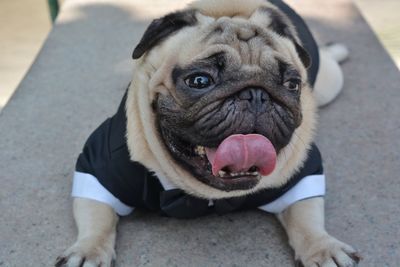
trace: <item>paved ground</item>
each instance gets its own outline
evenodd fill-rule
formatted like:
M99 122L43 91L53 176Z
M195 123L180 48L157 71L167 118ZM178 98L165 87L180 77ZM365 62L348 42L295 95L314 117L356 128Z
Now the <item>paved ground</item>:
M48 11L47 1L27 0L2 0L0 3L0 85L0 112L7 102L23 77L45 39L48 32L51 26L50 17Z
M400 69L400 20L398 14L392 11L400 9L400 1L396 0L385 0L384 2L377 0L355 0L356 5L360 8L362 13L384 46L394 59L396 63L398 68Z
M74 241L75 229L71 215L69 193L74 162L88 134L106 117L114 112L130 78L131 52L147 23L133 1L123 1L119 4L109 4L116 1L89 1L88 5L78 6L78 0L69 0L37 60L0 116L0 266L50 266L58 254ZM351 59L345 63L345 89L336 102L322 110L317 141L324 155L328 186L326 213L327 228L334 235L360 249L365 258L362 266L397 266L400 261L400 207L400 184L398 176L400 172L400 125L398 117L400 113L399 72L361 17L348 0L328 1L315 0L303 1L292 1L295 7L304 15L321 42L338 41L346 43L352 52ZM222 216L214 216L188 221L165 218L153 214L138 212L122 220L117 243L118 266L292 266L292 254L283 231L273 217L261 212L252 211Z

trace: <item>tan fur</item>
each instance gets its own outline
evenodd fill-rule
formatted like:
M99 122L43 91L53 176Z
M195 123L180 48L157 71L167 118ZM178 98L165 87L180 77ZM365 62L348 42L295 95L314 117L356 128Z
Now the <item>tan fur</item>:
M245 1L235 0L219 0L217 6L215 0L199 0L201 1L196 1L188 5L190 7L200 11L204 15L213 17L217 18L225 16L230 17L238 17L236 16L248 17L258 8L262 6L275 7L266 1L262 0L249 0Z
M303 263L304 266L319 266L323 267L334 266L354 266L354 259L359 257L354 249L348 245L336 239L328 234L325 229L324 222L324 198L313 198L297 202L292 205L278 216L288 235L290 244L295 252L295 258Z
M88 199L79 198L75 198L73 205L74 216L78 230L78 237L76 242L60 256L58 257L56 266L82 266L84 261L85 266L110 266L111 262L115 259L115 251L116 227L118 220L118 218L113 209L109 206L100 202Z
M239 190L228 192L224 192L211 187L197 180L189 173L181 168L171 157L154 126L156 125L155 116L149 104L156 93L169 94L175 95L170 75L172 66L186 64L194 60L211 54L222 47L217 46L207 49L203 41L216 24L225 22L218 19L198 14L199 24L182 30L159 46L155 48L135 63L133 82L129 90L126 104L127 114L127 141L132 160L140 162L155 173L168 179L176 186L191 194L205 198L214 199L245 195L269 187L276 187L286 182L301 165L305 158L307 150L312 140L316 121L315 116L315 104L308 84L303 84L301 100L303 119L302 123L295 132L289 145L282 150L277 159L277 166L273 173L263 178L257 186L249 190ZM270 55L258 54L254 56L257 60L251 60L249 54L260 52L259 44L253 45L251 49L244 47L242 43L237 47L224 46L231 56L245 68L260 68L260 61L269 59ZM296 66L304 80L306 80L306 72L291 41L270 31L266 32L279 49L277 54ZM247 28L251 30L258 26L238 18L234 18L228 22L234 30ZM191 36L191 41L187 42L189 36ZM257 9L254 5L252 10Z

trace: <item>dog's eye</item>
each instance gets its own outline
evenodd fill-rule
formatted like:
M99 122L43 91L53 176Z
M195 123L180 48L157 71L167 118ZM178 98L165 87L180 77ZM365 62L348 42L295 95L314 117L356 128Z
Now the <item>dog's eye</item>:
M283 84L288 90L293 91L298 91L300 88L301 81L298 79L291 79L287 81Z
M211 76L207 74L202 74L195 74L191 75L185 79L185 84L190 87L193 88L200 89L208 87L213 84L213 80Z

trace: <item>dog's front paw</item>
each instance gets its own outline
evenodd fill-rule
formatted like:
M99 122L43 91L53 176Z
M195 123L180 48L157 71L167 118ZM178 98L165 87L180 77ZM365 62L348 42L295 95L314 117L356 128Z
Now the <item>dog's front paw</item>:
M108 242L103 242L105 241L100 239L94 238L86 238L78 241L64 252L61 256L57 257L55 267L97 267L99 266L104 267L113 266L115 257L115 251L112 243Z
M347 267L356 266L362 258L358 252L350 246L328 235L322 237L312 241L305 242L309 244L304 244L304 250L296 252L296 266L307 267Z

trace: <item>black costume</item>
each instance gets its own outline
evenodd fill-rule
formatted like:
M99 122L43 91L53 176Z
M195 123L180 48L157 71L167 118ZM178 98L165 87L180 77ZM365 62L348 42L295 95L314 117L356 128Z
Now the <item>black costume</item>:
M165 188L165 178L157 177L138 162L131 162L125 136L126 132L125 94L117 113L99 126L88 139L77 161L72 196L93 199L106 203L113 207L118 214L125 215L131 212L133 207L160 211L166 215L181 218L191 218L207 214L211 212L224 213L236 210L255 208L260 208L269 212L279 213L292 203L302 199L325 195L325 183L321 157L317 147L313 144L303 167L284 185L278 188L266 189L247 196L216 200L209 200L197 198L186 194L181 190L176 188ZM305 48L310 53L314 65L308 70L310 84L314 83L318 68L318 52L316 44L302 19L282 2L271 0L271 2L281 8L293 21L296 26Z

